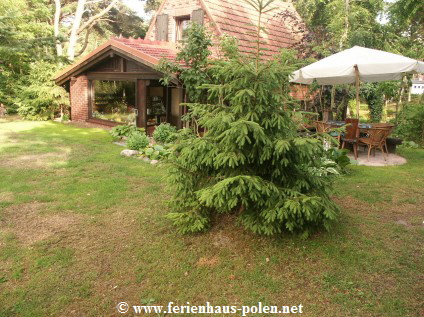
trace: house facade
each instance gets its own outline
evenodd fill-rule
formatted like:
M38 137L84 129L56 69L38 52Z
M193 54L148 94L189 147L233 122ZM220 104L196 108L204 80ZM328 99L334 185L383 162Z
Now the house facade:
M412 79L410 90L410 93L413 94L421 95L424 94L424 75L422 74L416 74Z
M257 12L243 1L219 0L165 0L152 20L145 39L113 38L55 76L56 84L65 86L70 93L71 121L85 121L112 126L125 123L135 123L140 127L144 127L151 133L155 126L163 122L168 122L180 128L183 109L180 105L183 101L185 91L175 82L164 88L160 83L161 73L155 69L162 57L175 61L178 43L185 38L185 31L189 24L195 22L206 26L216 38L225 34L238 38L240 51L247 52L254 50L252 32L258 17ZM264 54L271 56L278 53L284 48L290 47L299 40L294 24L285 22L280 12L288 12L297 19L301 20L291 2L276 1L276 9L263 15L264 26L268 32L263 32Z

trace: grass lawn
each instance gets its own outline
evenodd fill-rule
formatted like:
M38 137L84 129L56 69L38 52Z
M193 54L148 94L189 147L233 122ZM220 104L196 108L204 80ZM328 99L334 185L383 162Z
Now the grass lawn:
M136 159L119 157L122 148L111 143L111 138L105 130L81 128L52 122L2 122L0 128L0 316L120 316L114 308L121 300L137 306L147 299L164 306L170 301L182 305L188 302L203 306L207 301L215 305L253 305L260 301L265 305L303 305L304 316L423 316L424 272L424 150L412 150L401 153L410 161L405 166L376 168L352 166L350 175L339 179L335 198L343 212L332 233L319 233L305 241L289 235L276 238L267 238L247 233L233 223L232 217L228 216L210 231L202 235L184 236L178 234L165 217L170 192L165 185L166 170L161 166L152 166Z

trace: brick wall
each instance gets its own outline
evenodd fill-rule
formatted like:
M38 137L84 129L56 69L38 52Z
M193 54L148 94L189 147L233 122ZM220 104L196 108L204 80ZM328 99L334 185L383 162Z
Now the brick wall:
M86 75L79 75L81 76L71 78L70 87L71 114L71 120L74 121L79 121L79 122L88 120L89 116L89 101L88 86L89 82Z

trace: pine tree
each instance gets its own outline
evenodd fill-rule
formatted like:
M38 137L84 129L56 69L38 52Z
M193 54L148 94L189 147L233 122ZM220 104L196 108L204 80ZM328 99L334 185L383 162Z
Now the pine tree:
M211 224L211 218L217 214L232 213L237 215L240 222L245 228L259 234L273 235L284 231L308 233L311 228L323 226L328 229L330 224L337 216L338 208L331 199L332 179L325 166L322 142L315 138L299 137L296 125L292 119L292 112L289 94L289 76L296 66L294 56L287 52L270 59L264 59L261 41L261 18L263 13L272 9L272 1L254 0L248 2L260 12L256 32L256 41L252 46L252 54L238 53L233 41L225 41L225 58L213 61L209 70L215 82L201 87L209 92L209 104L188 104L192 112L206 131L204 137L184 141L177 147L171 170L171 182L175 190L172 202L173 211L168 215L183 234L206 230Z

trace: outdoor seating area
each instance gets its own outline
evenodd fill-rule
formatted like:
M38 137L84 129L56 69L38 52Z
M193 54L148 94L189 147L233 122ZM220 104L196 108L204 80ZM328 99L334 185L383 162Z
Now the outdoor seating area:
M387 144L387 140L393 131L394 125L386 123L359 123L359 119L348 118L344 121L336 121L330 120L325 122L323 121L315 121L314 125L318 133L324 133L336 139L337 139L340 149L351 148L353 152L354 159L358 160L360 156L362 160L365 156L368 162L370 161L371 157L376 157L376 149L381 152L381 156L377 156L381 160L387 161L389 156L389 152ZM345 126L345 132L338 132L336 129L340 128ZM362 147L362 151L357 150Z
M356 104L355 119L348 118L344 121L325 120L326 117L323 112L324 121L315 121L315 128L318 133L327 133L332 137L336 138L342 149L350 145L353 151L355 160L359 159L362 154L358 149L362 147L366 153L367 162L376 157L376 150L380 151L385 162L387 162L389 153L388 138L392 133L394 126L386 123L359 123L361 99L360 95L361 83L376 83L397 80L405 80L405 75L424 72L424 63L407 57L383 51L357 46L350 48L317 61L294 72L291 79L292 83L308 85L314 84L332 86L332 103L334 103L335 87L342 84L355 84L356 98ZM345 126L345 132L336 129ZM391 152L396 152L394 147ZM394 141L394 145L400 144Z

